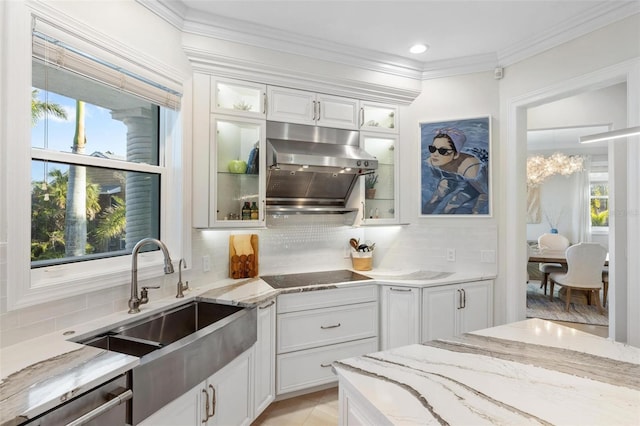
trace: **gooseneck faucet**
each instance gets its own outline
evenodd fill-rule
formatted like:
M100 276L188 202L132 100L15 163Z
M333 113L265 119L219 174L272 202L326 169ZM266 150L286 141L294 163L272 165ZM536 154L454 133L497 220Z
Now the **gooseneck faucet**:
M179 277L177 285L177 293L176 298L183 298L184 296L183 292L189 289L188 281L186 281L183 285L182 280L182 267L187 268L186 260L183 258L181 258L178 265L179 269Z
M135 245L132 251L131 287L131 296L128 302L129 309L128 313L131 314L140 312L139 306L148 302L147 289L152 287L143 287L142 298L138 296L137 270L137 257L140 250L145 244L155 244L160 248L164 256L164 273L169 274L174 272L174 270L168 250L165 244L160 240L152 238L144 238Z

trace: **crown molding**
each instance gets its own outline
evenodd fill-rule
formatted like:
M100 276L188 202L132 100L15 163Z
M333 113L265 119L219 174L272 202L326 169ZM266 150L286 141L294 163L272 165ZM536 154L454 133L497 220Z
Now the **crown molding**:
M390 102L408 106L421 92L418 84L414 90L334 76L328 76L321 72L316 73L293 71L285 67L221 54L200 48L185 46L185 51L194 71L229 78L258 82L269 85L295 87L304 90L331 94L364 100L379 102Z
M549 30L496 52L463 57L440 61L421 62L372 50L358 48L276 29L267 26L195 11L185 6L181 1L169 0L135 0L183 32L209 37L346 65L386 74L418 80L425 80L455 75L493 70L497 66L503 67L511 65L605 26L640 12L640 1L611 1L598 4L587 11Z
M427 80L458 75L489 71L493 71L498 65L498 59L496 53L487 53L477 55L457 58L440 61L434 61L426 63L422 75L422 80Z
M594 31L613 23L631 16L640 13L640 1L626 2L610 1L598 5L581 14L577 15L572 19L547 30L544 34L537 35L501 50L496 53L501 67L511 65Z

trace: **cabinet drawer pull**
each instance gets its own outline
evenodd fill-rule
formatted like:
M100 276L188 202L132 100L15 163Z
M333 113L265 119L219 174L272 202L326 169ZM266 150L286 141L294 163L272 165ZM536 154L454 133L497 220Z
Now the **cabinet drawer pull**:
M332 364L330 363L326 364L322 363L319 365L324 368L329 367L331 367Z
M265 309L275 304L275 300L272 300L270 303L264 306L260 306L259 309Z
M456 290L458 294L458 304L457 309L461 309L462 307L462 293L460 289L459 289L457 290Z
M391 287L390 289L391 291L402 292L410 292L413 290L411 289L399 288L395 288Z
M324 326L319 327L322 329L327 329L336 328L341 326L341 323L336 324L338 325Z
M462 295L463 296L462 301L462 308L466 308L466 293L464 289L461 289Z

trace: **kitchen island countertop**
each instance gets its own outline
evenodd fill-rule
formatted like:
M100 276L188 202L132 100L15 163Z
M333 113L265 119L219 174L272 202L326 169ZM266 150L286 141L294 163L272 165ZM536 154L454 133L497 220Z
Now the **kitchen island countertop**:
M357 404L378 424L523 424L640 425L640 349L539 319L531 319L466 334L455 338L435 340L421 345L411 345L339 361L333 364L341 389L353 404ZM346 420L345 407L341 399L341 417Z

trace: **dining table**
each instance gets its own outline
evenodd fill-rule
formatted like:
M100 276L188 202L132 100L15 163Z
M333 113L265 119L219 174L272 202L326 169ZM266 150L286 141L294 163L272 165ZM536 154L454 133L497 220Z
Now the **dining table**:
M565 250L534 249L530 249L529 252L528 262L551 263L557 263L567 265L566 252ZM609 256L608 252L605 261L604 266L609 266Z

